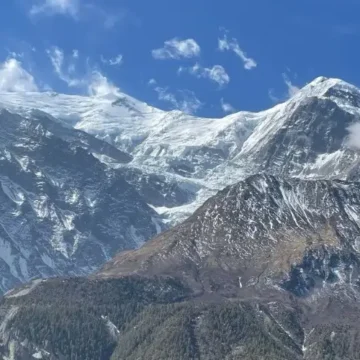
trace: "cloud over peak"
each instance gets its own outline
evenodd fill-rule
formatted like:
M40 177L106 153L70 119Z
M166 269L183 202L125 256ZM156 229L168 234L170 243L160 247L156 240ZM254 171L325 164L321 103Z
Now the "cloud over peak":
M27 71L23 68L21 62L14 58L10 58L0 65L0 91L9 92L21 92L30 91L28 92L39 91L35 81L34 77Z
M201 48L194 39L190 39L182 40L178 38L174 38L170 40L164 42L164 47L152 50L152 55L155 59L162 60L168 59L172 59L191 58L200 56Z
M222 38L218 38L218 49L223 52L226 51L230 51L234 52L243 62L245 70L250 70L256 67L257 67L257 62L253 59L247 56L247 55L240 47L237 39L235 38L230 39L228 38L226 33L225 33Z

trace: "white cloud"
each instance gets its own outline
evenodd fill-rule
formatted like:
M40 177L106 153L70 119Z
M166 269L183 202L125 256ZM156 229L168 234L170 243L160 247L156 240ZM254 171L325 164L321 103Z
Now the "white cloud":
M23 68L21 62L14 58L10 58L0 65L0 91L10 92L39 91L35 81L33 76L27 71Z
M101 62L107 65L113 66L117 66L122 64L123 62L123 56L124 55L120 54L116 56L116 57L108 59L104 58L103 54L102 56L101 54Z
M79 0L39 0L37 4L31 7L30 12L31 16L42 14L42 13L51 15L56 14L69 15L73 17L77 16L79 9Z
M154 86L158 83L157 82L154 78L152 78L148 81L148 85L150 86Z
M352 148L359 149L360 149L360 123L355 123L348 128L349 134L347 145Z
M232 113L236 112L236 110L231 104L224 102L224 101L223 97L220 102L221 102L221 107L225 114L226 113Z
M168 88L157 87L154 89L158 94L159 100L167 102L171 104L174 109L182 111L189 114L193 114L197 112L201 108L203 104L201 102L192 91L187 90L183 90L177 91L178 95L177 97L174 93L169 92Z
M230 82L230 78L223 66L219 65L215 65L211 68L202 67L202 66L197 63L193 67L187 68L181 67L178 69L178 73L184 72L185 71L189 71L189 73L197 77L198 78L205 78L217 83L219 86L223 86L228 84Z
M300 89L300 88L294 85L289 78L285 73L282 74L284 82L287 87L287 97L289 97L289 98L295 95Z
M198 57L201 51L200 47L194 39L181 40L177 38L173 38L173 39L166 41L163 48L156 49L152 51L152 56L156 59L174 59L189 58Z
M236 38L228 39L227 35L225 33L222 39L218 39L218 49L221 51L232 51L242 60L244 64L244 68L247 70L251 70L257 66L257 62L253 59L247 56L247 55L240 47L237 39Z

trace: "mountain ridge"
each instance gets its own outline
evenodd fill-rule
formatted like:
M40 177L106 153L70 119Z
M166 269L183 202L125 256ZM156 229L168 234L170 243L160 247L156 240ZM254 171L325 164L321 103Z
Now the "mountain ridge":
M194 212L204 201L229 184L234 183L252 174L264 171L276 175L280 172L275 169L264 168L264 160L256 149L273 141L274 144L284 141L290 133L283 131L283 138L264 137L268 132L280 134L290 115L302 106L304 113L309 113L308 106L317 107L313 103L317 98L319 105L324 108L317 121L324 123L334 120L333 108L347 119L348 124L360 122L360 113L357 106L360 102L360 92L356 87L339 79L319 77L308 84L290 99L269 109L255 113L242 111L218 119L200 118L175 111L165 112L150 106L122 93L108 97L90 97L44 93L24 94L18 93L0 93L0 105L19 112L25 116L31 116L32 109L37 108L53 116L67 126L80 129L108 142L131 155L132 161L124 166L112 161L103 156L99 156L100 160L114 167L121 167L124 171L129 173L128 177L142 194L148 192L143 181L137 181L133 173L142 173L144 178L161 177L165 183L164 188L176 187L178 193L187 192L183 200L179 200L170 206L149 202L165 219L173 224L181 221ZM301 173L294 167L288 167L284 176L297 176L303 178L316 177L318 173L332 167L335 161L339 169L334 178L344 177L343 162L352 164L359 159L357 151L348 148L346 140L350 130L339 121L339 127L343 126L337 136L337 149L329 153L325 151L314 151L307 164L297 164L305 170ZM358 170L349 170L349 176L356 176ZM161 196L171 196L171 191L165 190ZM299 148L304 145L293 143Z

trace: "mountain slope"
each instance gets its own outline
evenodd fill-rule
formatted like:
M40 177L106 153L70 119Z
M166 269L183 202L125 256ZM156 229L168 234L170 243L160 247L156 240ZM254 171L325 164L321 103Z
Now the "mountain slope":
M356 182L328 181L282 180L266 175L255 175L237 184L226 188L210 199L185 222L163 233L137 250L121 253L108 263L97 276L110 277L138 274L149 275L180 274L184 281L198 293L215 291L226 294L246 296L247 293L257 292L271 279L299 295L306 294L317 288L319 281L342 282L349 278L356 284L359 269L360 201L360 184ZM311 259L316 259L316 265L308 266ZM310 279L302 281L303 274L308 275Z
M0 200L0 268L1 275L0 290L5 291L19 283L28 281L35 277L45 277L57 275L74 275L87 274L96 269L119 250L137 247L161 230L162 225L156 214L143 200L132 186L126 182L121 174L108 168L88 152L100 154L121 162L129 162L131 157L108 144L80 131L65 128L44 114L26 118L1 110L0 117Z

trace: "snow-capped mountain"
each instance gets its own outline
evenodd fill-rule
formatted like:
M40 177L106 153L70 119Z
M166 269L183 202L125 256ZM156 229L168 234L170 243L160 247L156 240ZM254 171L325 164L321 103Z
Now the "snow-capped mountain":
M3 268L8 277L4 277L2 289L6 289L18 281L25 281L32 277L88 272L100 265L119 250L136 247L162 229L162 221L177 223L192 213L209 198L220 190L253 174L266 172L277 176L318 179L356 179L359 174L360 150L348 146L349 127L360 121L360 92L356 87L336 79L318 78L304 88L291 99L269 110L258 113L240 112L221 119L206 119L187 115L178 111L165 112L142 103L124 94L95 97L74 96L51 93L0 93L0 107L7 109L1 113L2 169L0 173L3 192L3 210L4 244ZM34 248L29 239L45 239L45 250ZM60 255L59 261L52 255L43 255L49 253ZM32 251L24 250L29 243ZM94 252L94 243L99 250Z
M106 166L90 153L96 154L120 163L131 162L131 157L113 146L84 132L64 127L46 114L33 111L30 117L24 117L1 109L0 116L0 275L0 292L5 291L22 282L26 282L33 278L60 275L83 275L95 270L118 251L137 247L163 229L163 225L154 210L147 205L133 186L126 182L122 174Z
M269 110L257 113L241 112L218 119L199 118L176 111L165 112L138 101L124 94L95 97L72 96L52 93L0 93L0 104L7 109L28 116L35 108L53 116L67 126L82 130L103 140L130 154L133 160L125 166L104 156L98 157L104 162L121 169L126 177L158 212L174 223L181 221L196 210L204 201L226 186L258 172L266 172L277 175L305 178L338 178L345 179L357 176L359 165L359 151L347 146L348 127L360 120L360 90L342 80L319 77L303 88L292 99ZM152 197L153 191L158 195Z
M0 94L1 105L16 114L3 111L0 118L3 142L0 161L2 240L3 288L33 276L86 273L106 260L108 255L127 247L91 276L82 278L37 280L8 292L0 304L0 353L4 358L89 359L248 359L271 358L281 360L357 359L359 353L360 215L359 150L351 132L360 120L360 91L341 80L318 78L286 102L258 114L242 112L220 119L201 119L178 112L165 112L152 108L125 95L91 98L49 94ZM131 250L164 227L158 217L160 212L176 223L188 213L193 213L187 220L160 234L137 249Z

